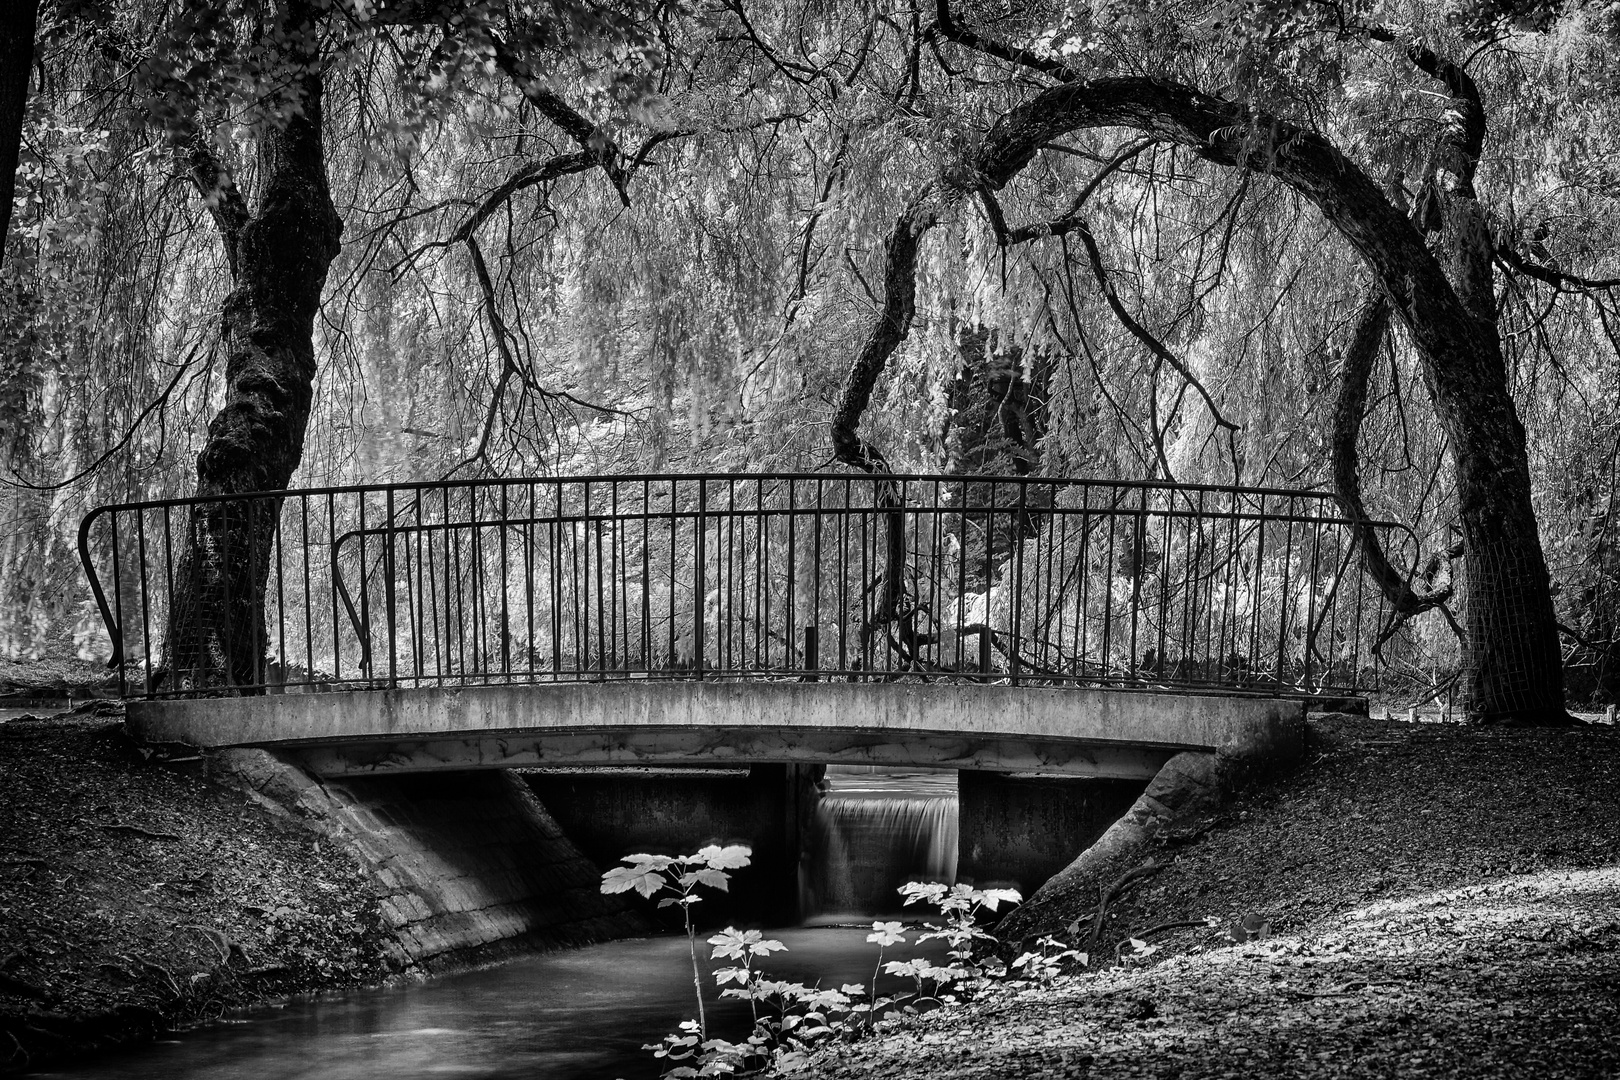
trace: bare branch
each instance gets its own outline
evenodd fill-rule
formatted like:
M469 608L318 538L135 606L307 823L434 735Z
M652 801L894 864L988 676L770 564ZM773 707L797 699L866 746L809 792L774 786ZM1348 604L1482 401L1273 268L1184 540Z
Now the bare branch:
M1021 48L991 39L955 22L950 13L948 0L937 0L935 22L923 33L926 39L943 38L970 49L1043 74L1063 82L1074 82L1080 77L1078 73L1062 63Z
M1173 367L1192 388L1202 397L1216 425L1230 431L1237 431L1240 427L1226 419L1208 391L1187 365L1132 316L1119 299L1105 270L1099 249L1091 232L1084 224L1078 224L1073 230L1085 246L1093 272L1108 304L1122 325L1135 336L1159 359Z

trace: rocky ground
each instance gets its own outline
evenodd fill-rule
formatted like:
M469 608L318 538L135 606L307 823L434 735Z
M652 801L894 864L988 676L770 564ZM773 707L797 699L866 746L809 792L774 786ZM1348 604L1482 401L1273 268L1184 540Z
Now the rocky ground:
M1620 1076L1620 733L1611 727L1550 731L1480 729L1332 716L1313 722L1311 762L1301 772L1234 805L1203 835L1175 837L1154 859L1165 864L1105 911L1094 942L1095 911L1077 911L1073 937L1094 955L1093 971L1048 987L1011 987L898 1024L881 1037L819 1054L804 1075L829 1078L1046 1077L1606 1077Z
M383 935L376 904L352 859L319 843L313 833L206 779L196 756L137 745L123 733L117 704L91 701L74 715L0 722L0 1074L208 1020L239 1004L311 990L377 983L389 975L379 952Z

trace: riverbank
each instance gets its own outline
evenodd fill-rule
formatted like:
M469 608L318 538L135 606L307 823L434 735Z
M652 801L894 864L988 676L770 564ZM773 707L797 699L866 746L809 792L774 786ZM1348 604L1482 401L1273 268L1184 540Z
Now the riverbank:
M138 746L123 732L117 704L92 702L73 715L0 723L0 1004L0 1073L19 1070L205 1022L241 1005L290 995L380 983L394 973L385 948L388 937L374 894L354 859L296 822L275 815L232 789L208 781L197 756Z
M1097 959L1096 972L1043 988L1003 988L978 1001L903 1022L874 1040L821 1052L800 1075L822 1078L1053 1077L1500 1077L1512 1075L1582 1078L1620 1075L1620 869L1620 730L1610 727L1535 732L1387 722L1338 715L1312 719L1309 760L1301 771L1236 802L1199 832L1172 837L1153 858L1162 868L1141 878L1106 909L1093 947L1094 905L1065 912Z

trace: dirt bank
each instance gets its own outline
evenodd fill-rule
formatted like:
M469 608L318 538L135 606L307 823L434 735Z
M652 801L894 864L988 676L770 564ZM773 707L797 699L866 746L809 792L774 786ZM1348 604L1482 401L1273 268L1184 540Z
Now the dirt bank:
M375 899L355 862L296 823L272 815L233 790L206 781L198 758L139 747L123 733L117 705L95 703L75 716L0 723L0 1009L0 1073L35 1067L55 1058L151 1037L155 1031L202 1022L247 1002L297 993L379 983L391 974L380 949L386 936Z
M1103 970L1042 989L1012 988L902 1024L882 1037L819 1055L805 1075L831 1078L1074 1077L1620 1076L1620 925L1620 731L1610 727L1549 731L1478 729L1333 716L1313 721L1310 760L1301 772L1239 801L1198 835L1176 837L1153 855L1163 865L1105 911L1094 946L1095 895L1065 912Z

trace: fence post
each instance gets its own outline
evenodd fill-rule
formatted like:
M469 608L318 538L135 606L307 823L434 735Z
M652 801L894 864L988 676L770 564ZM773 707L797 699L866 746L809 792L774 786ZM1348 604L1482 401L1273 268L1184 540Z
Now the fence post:
M815 682L819 680L819 633L817 625L805 626L803 630L804 682Z
M694 611L693 662L695 677L699 680L703 679L707 601L706 576L706 519L707 515L706 480L698 478L698 511L695 523Z

